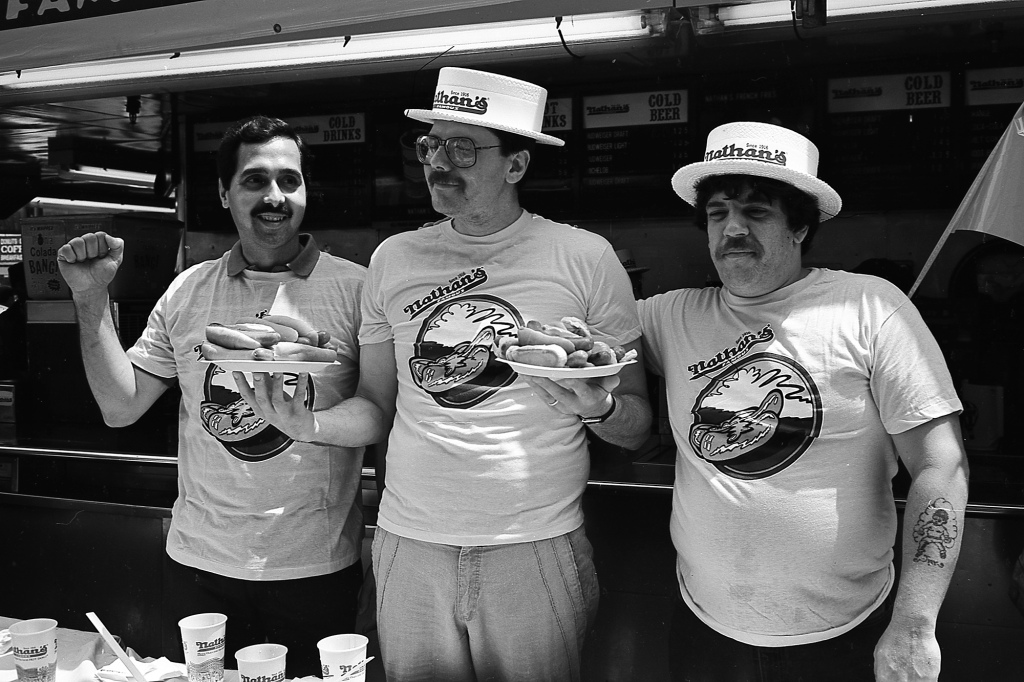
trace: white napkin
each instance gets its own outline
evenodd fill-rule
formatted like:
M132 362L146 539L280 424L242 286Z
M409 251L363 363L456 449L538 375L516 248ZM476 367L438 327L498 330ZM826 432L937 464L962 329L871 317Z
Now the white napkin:
M127 653L148 682L158 682L187 676L185 664L170 662L166 657L140 660L133 656L130 649ZM127 668L118 658L111 663L96 670L96 681L101 682L133 682L131 675Z

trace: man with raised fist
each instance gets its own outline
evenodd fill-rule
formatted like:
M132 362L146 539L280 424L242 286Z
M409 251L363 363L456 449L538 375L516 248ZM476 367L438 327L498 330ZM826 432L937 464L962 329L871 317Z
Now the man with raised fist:
M219 195L238 231L239 241L219 259L200 263L181 273L158 301L139 340L124 352L111 317L108 288L130 243L102 232L76 237L58 251L59 267L74 296L86 375L107 425L116 427L135 423L175 381L182 391L178 437L178 489L166 546L172 589L164 604L166 647L177 646L178 619L201 611L228 614L227 661L240 647L269 640L288 646L288 677L319 675L316 641L331 634L354 631L358 592L362 584L361 549L364 528L359 503L363 448L333 447L312 442L314 434L300 433L286 414L266 411L260 404L267 391L288 392L291 411L320 411L354 394L357 378L359 307L365 267L320 252L312 236L298 232L305 212L309 152L299 135L283 120L256 116L236 122L225 133L218 152ZM217 325L238 329L262 326L265 337L293 347L302 335L335 349L318 373L252 371L250 388L248 373L226 371L202 351L209 329ZM325 331L322 337L309 336L309 329Z

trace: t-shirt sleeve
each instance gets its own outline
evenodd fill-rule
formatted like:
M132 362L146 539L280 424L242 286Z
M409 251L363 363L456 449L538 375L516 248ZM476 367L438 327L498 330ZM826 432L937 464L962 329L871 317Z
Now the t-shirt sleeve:
M899 434L939 417L959 413L963 409L941 350L917 309L909 300L905 300L882 324L874 340L870 384L885 430L891 434Z
M665 299L662 294L654 297L637 301L637 307L642 337L643 358L647 369L658 376L664 376L664 368L661 360L662 354L660 328L660 309L659 302Z
M177 371L174 352L167 329L167 310L172 301L171 292L177 288L173 286L161 296L148 317L147 324L140 337L127 352L129 360L139 368L151 374L164 378L173 378L177 376Z
M381 289L381 281L382 275L386 268L386 251L388 244L386 239L377 249L371 257L366 280L362 293L361 302L361 313L362 319L358 338L360 345L368 345L385 342L393 339L393 331L387 319L384 304L384 295Z
M640 325L634 296L628 275L609 245L602 253L593 278L592 296L587 315L587 324L596 335L610 338L620 345L635 341L640 335Z

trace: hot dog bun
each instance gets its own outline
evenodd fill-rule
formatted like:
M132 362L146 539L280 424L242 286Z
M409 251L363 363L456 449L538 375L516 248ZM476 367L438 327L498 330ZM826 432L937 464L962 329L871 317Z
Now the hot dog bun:
M294 327L269 321L263 318L251 317L245 317L237 319L235 324L256 324L269 327L278 333L281 341L294 342L298 339L299 333Z
M549 344L545 345L511 346L506 350L506 359L515 362L539 366L552 367L564 367L567 361L567 352L559 345Z
M572 352L576 349L570 340L547 334L541 331L537 331L528 327L520 327L517 332L518 342L519 346L550 345L559 345L567 354Z
M317 346L319 340L318 331L309 324L303 321L289 316L281 315L267 315L260 319L266 321L284 325L294 328L300 338L296 342L302 343L302 339L313 346Z
M204 358L211 361L222 360L254 360L255 349L230 349L205 340L201 345L201 353Z
M284 342L280 342L273 346L274 356L276 360L308 361L321 362L334 362L337 358L337 354L335 350L331 348L322 348L315 346L300 343Z
M270 327L265 325L243 324L223 325L216 322L206 327L206 339L214 344L231 349L254 349L262 346L268 347L280 341L280 335Z

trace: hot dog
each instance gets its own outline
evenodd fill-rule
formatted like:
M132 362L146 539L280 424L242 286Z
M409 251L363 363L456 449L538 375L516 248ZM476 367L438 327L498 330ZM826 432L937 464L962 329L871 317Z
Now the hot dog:
M549 344L547 345L510 346L506 351L506 358L511 361L539 366L554 367L564 367L567 360L567 352L559 345Z
M230 349L205 340L201 345L201 351L202 355L205 359L213 361L220 360L253 360L256 349Z
M295 342L302 343L302 338L312 346L317 346L319 339L317 330L313 328L310 324L292 317L283 315L266 315L262 319L266 321L284 325L294 328L297 331L299 339Z
M281 341L295 342L299 335L297 330L293 327L286 325L269 321L263 318L251 317L246 317L237 319L235 324L256 324L270 327L279 334Z
M331 348L322 348L315 346L305 344L288 342L279 342L272 347L275 360L307 361L324 362L334 362L337 358L337 354L335 350Z
M214 344L231 349L254 349L262 346L268 347L280 341L280 335L270 327L265 325L245 324L224 325L217 323L206 326L206 339Z
M591 350L588 355L588 361L596 366L616 364L616 360L614 352L608 344L600 341L595 341Z
M519 346L546 345L558 345L568 354L576 350L575 346L570 340L551 335L526 327L520 327L517 332L518 342Z

